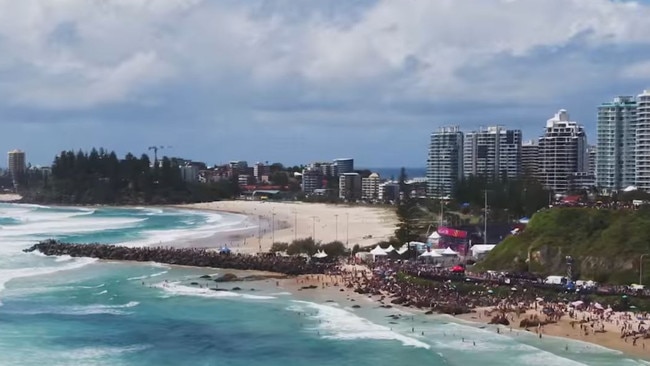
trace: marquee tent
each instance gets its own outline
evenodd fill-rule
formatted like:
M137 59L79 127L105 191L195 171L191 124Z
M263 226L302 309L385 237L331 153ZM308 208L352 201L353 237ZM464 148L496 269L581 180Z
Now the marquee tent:
M369 252L374 256L385 256L387 255L386 251L384 251L378 244L374 249Z

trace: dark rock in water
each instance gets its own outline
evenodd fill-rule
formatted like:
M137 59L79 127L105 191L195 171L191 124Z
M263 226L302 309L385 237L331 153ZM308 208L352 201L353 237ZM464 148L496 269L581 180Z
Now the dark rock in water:
M334 303L334 300L326 300L326 303Z
M425 315L430 315L434 313L432 312L434 311L430 310L426 312L425 311Z
M389 322L389 324L399 324L396 322Z
M197 282L191 282L190 285L199 285L199 283Z
M216 282L226 282L237 281L238 279L238 277L234 274L230 273L227 273L214 280Z
M342 292L346 291L343 289L338 290L341 292Z
M211 289L211 290L216 291L227 291L226 289L212 288Z
M252 288L248 291L256 291L256 289Z
M311 285L309 286L304 286L300 288L302 289L316 289L319 287L315 285Z
M353 305L352 308L358 309L356 308L361 308L361 306L359 305Z
M212 277L209 275L203 275L198 278L205 279L209 279Z
M239 287L234 287L230 290L233 291L241 291L241 288Z
M384 308L388 309L393 307L390 305L382 305L379 307Z

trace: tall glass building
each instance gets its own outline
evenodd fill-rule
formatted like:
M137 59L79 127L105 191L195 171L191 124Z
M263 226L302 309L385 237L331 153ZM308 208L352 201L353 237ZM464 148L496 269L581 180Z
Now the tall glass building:
M462 179L463 175L463 134L457 125L452 127L442 127L438 131L431 134L428 158L427 163L427 189L429 197L438 198L451 195L458 180Z
M596 184L598 188L610 191L617 191L635 184L636 137L637 119L637 103L633 96L619 96L612 101L601 104L598 108L597 131Z
M637 105L636 146L635 150L636 158L636 175L635 177L636 185L640 190L650 191L650 90L646 90L641 94L637 96Z

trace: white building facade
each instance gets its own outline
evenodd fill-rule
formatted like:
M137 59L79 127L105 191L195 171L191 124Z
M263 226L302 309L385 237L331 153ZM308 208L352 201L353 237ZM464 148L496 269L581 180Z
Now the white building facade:
M471 175L478 176L484 176L494 178L498 178L505 175L510 178L515 178L521 174L522 136L521 130L507 130L500 126L494 126L477 131L466 133L464 137L463 160L463 173L466 178Z
M598 108L597 135L598 141L596 152L596 184L599 188L609 191L618 191L636 183L636 171L635 167L637 143L636 139L637 121L637 102L632 96L622 96L616 98L611 102L601 104Z
M587 140L584 128L575 121L570 121L569 114L566 110L560 110L554 117L548 120L543 136L539 138L539 179L546 188L560 194L566 193L572 189L572 177L577 173L585 173L587 168L586 155Z
M457 181L463 178L463 134L457 125L452 127L442 127L438 131L431 134L427 165L427 190L428 196L436 198L451 195Z
M635 184L640 190L650 191L650 90L646 90L637 97L637 107L636 114L637 118L636 125L636 145L635 152L636 156L635 173Z

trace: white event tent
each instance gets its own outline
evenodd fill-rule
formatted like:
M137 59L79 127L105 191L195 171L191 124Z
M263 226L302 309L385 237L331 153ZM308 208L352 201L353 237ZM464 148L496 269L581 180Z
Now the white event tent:
M373 261L378 256L387 256L387 254L378 244L374 249L370 251L370 253L373 257Z
M459 254L453 250L449 247L445 248L440 254L442 254L444 256L456 256Z

